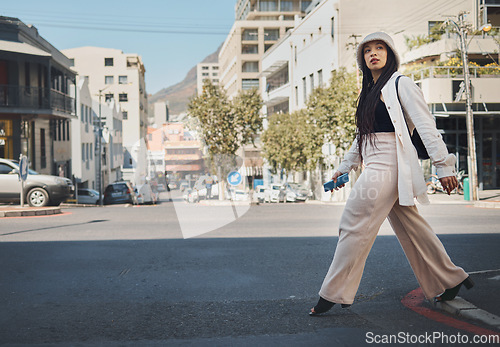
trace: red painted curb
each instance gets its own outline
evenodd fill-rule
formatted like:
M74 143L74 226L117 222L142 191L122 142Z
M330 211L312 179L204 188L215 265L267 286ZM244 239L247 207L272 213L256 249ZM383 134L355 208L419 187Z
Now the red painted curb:
M422 306L424 302L425 298L421 289L422 288L417 288L406 295L401 301L404 306L423 316L435 321L457 329L464 330L477 335L496 335L500 336L500 334L491 330L485 329L449 316Z

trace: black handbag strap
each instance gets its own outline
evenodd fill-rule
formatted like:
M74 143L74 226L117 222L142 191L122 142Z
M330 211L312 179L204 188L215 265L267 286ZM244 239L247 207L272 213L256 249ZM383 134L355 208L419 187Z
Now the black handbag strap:
M399 104L400 104L401 109L403 113L403 117L407 126L408 131L410 135L411 138L412 134L413 133L411 133L407 123L405 114L404 109L403 107L400 99L398 90L399 80L403 75L399 75L396 79L395 84L396 88L396 92Z

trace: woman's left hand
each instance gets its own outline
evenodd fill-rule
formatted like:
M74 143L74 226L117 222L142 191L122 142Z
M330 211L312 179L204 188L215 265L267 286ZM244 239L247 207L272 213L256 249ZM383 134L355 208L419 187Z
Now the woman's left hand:
M446 177L443 177L439 179L443 188L448 194L449 195L458 185L458 181L456 177L454 176L450 176Z

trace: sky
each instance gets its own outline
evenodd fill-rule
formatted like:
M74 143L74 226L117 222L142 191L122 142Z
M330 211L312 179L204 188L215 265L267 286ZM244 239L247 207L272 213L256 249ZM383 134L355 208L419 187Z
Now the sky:
M225 39L234 22L234 8L236 0L98 0L71 1L65 0L26 0L10 1L2 0L0 15L20 18L25 24L33 24L38 30L40 35L59 50L85 46L92 46L119 49L126 53L137 53L142 57L146 70L146 89L149 94L154 94L160 90L183 80L188 71L208 55L214 52Z

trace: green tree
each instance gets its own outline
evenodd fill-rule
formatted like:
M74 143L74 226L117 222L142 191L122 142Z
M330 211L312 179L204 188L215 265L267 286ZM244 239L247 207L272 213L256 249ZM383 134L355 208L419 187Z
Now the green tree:
M326 88L319 87L312 92L306 104L306 108L311 122L315 123L321 130L325 140L335 146L337 154L341 154L342 151L348 149L354 138L356 130L355 117L358 95L355 74L346 72L344 68L333 71L331 76L330 85Z
M240 145L251 143L255 146L254 142L256 135L262 131L263 125L263 120L260 113L263 103L262 99L257 89L255 88L245 91L241 91L234 99L232 102L233 108L235 115L235 123L239 137Z

